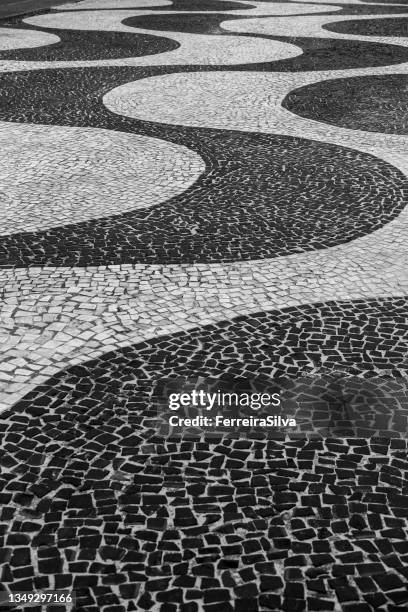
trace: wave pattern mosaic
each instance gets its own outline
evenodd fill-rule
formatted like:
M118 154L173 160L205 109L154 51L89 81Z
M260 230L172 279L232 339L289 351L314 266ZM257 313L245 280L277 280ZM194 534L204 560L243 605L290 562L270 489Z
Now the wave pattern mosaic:
M2 354L0 364L1 590L74 589L77 612L281 612L404 612L408 605L408 245L408 138L407 134L408 8L406 1L138 0L82 0L24 18L16 17L0 22L0 269ZM157 422L160 392L200 380L229 389L280 384L288 414L309 425L300 436L252 431L240 436L195 433L186 438L165 437Z

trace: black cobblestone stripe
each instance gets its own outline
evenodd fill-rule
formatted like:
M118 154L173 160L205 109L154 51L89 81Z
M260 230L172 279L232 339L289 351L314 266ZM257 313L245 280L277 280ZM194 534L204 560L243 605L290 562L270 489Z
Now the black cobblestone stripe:
M330 31L347 34L369 36L384 36L407 37L408 31L408 18L401 16L397 18L365 19L363 20L353 20L336 23L331 23L324 26L324 28ZM407 13L408 7L403 7Z
M379 4L341 4L341 10L336 12L337 15L342 15L347 14L354 15L370 15L393 14L407 13L407 4L404 5L404 2L394 2L394 4L381 3Z
M339 70L385 66L407 62L408 48L400 46L382 43L367 42L356 40L321 38L273 36L273 39L292 44L302 48L303 54L295 57L273 62L267 70L272 71L291 72L314 71Z
M292 58L279 60L265 64L263 70L274 71L299 71L343 69L381 66L408 61L408 49L394 44L379 43L336 39L303 37L271 36L260 34L227 32L220 27L221 22L246 19L245 16L222 14L205 15L193 14L177 15L165 14L161 15L153 14L127 18L122 21L124 25L137 28L173 32L184 32L202 34L222 34L226 36L259 37L279 41L296 45L303 50L303 54ZM365 12L365 6L353 9L355 13ZM397 11L406 12L405 7L399 7ZM336 11L333 15L344 14ZM350 12L346 6L344 13ZM316 16L316 12L311 15Z
M407 180L397 169L375 157L338 146L291 137L165 125L134 120L111 113L102 104L103 95L120 84L155 74L163 74L163 70L114 67L20 72L0 75L0 119L15 122L96 127L147 135L184 145L200 154L206 163L206 171L193 186L179 196L152 208L38 232L3 236L0 241L0 266L75 265L107 265L111 263L172 263L217 262L266 258L319 249L347 242L377 229L397 216L406 204Z
M408 4L408 0L398 0L398 3L397 0L363 0L361 1L367 3L372 4L370 3L374 4L378 3L383 4L395 4L406 5Z
M248 10L256 7L256 4L244 4L238 1L203 0L172 0L172 4L167 6L148 7L148 10L155 11L200 11L215 11L222 10L220 11L237 10ZM143 7L137 7L139 11Z
M407 385L408 359L408 302L404 297L384 300L345 302L303 306L242 316L235 319L151 340L106 354L82 366L74 366L54 377L20 402L12 411L26 409L34 415L44 415L51 408L88 407L102 409L116 404L126 410L131 406L135 408L151 403L151 387L158 381L180 377L191 378L240 379L260 377L268 382L272 379L296 379L311 372L325 375L338 373L370 379L381 375L403 380L403 385Z
M292 112L303 117L344 128L402 135L408 134L408 116L406 110L408 102L408 76L404 74L394 74L392 75L372 75L348 78L325 80L291 91L283 101L282 105Z
M77 594L77 612L123 612L145 610L167 612L247 612L280 611L405 612L408 608L408 467L406 439L389 439L406 429L407 394L408 304L404 297L365 302L316 304L257 314L139 343L61 371L0 416L0 589L27 590L71 587ZM406 180L396 169L368 155L303 139L158 125L115 116L100 104L105 92L127 81L182 69L125 69L118 68L14 73L0 76L0 114L8 121L97 127L153 136L188 146L204 157L207 173L184 195L149 210L32 234L18 234L1 239L2 265L81 265L148 261L154 263L222 261L268 257L338 244L374 230L396 216L406 202ZM182 441L162 439L156 428L157 397L151 393L167 379L207 377L228 383L254 377L296 378L296 401L311 420L332 411L335 435L321 439L268 439L263 435ZM263 70L335 68L342 63L376 61L391 63L407 51L395 46L304 39L304 56L259 67ZM404 102L393 81L363 81L367 98L374 89L390 106L381 121L375 108L373 123L400 132L403 120L395 118ZM359 83L353 97L357 102L351 122L367 121ZM353 410L362 414L356 430L346 421ZM319 413L309 413L315 391L320 393ZM97 32L92 53L102 59L101 38ZM187 229L192 223L201 232L194 239ZM289 184L281 181L283 159ZM69 36L79 50L78 32ZM336 53L343 55L336 65L331 59Z
M123 24L129 27L152 30L201 34L211 35L242 36L241 33L228 32L220 26L221 22L246 19L246 17L241 15L213 14L188 13L182 14L156 14L147 15L137 15L123 19Z
M171 38L171 31L178 31L239 37L257 37L280 41L298 46L303 50L303 54L290 58L265 63L221 66L194 66L194 70L233 70L286 72L334 70L392 65L408 61L408 48L392 44L368 42L356 40L349 40L305 37L271 36L260 34L242 34L223 30L218 26L222 21L246 19L243 15L214 14L159 15L154 13L148 15L123 19L123 25L138 28L168 31ZM1 51L1 59L26 60L47 59L46 54L50 54L49 59L71 59L80 61L90 59L87 53L95 53L95 59L109 59L109 54L116 53L115 57L128 57L129 44L140 45L141 51L144 45L147 50L144 54L155 54L161 52L159 38L148 39L149 35L132 34L117 32L78 31L52 28L34 28L40 31L45 31L63 38L63 44L49 45L49 49L43 47L10 51ZM16 27L29 27L18 18L7 19L4 23ZM366 6L351 8L345 6L344 11L350 14L364 12ZM88 39L94 42L92 50L87 52ZM180 46L176 42L165 38L163 44L173 44ZM405 7L393 7L393 11L406 12ZM116 50L111 49L113 38ZM336 11L333 16L344 13ZM138 35L143 37L137 42ZM64 54L65 47L69 56ZM105 40L105 52L102 45ZM184 72L189 67L183 67ZM75 53L71 48L73 44ZM171 71L171 66L166 69Z
M143 56L161 53L177 49L181 44L169 38L147 34L137 34L122 32L94 31L81 31L57 29L51 31L60 38L60 42L39 47L8 50L0 50L0 60L39 61L81 61L108 59L117 59ZM9 26L14 29L31 30L49 33L50 29L29 26L21 23L22 18L10 19L5 23L0 23L0 27Z
M369 378L384 374L396 377L406 376L408 369L407 351L408 347L408 302L406 298L392 298L381 300L325 303L307 305L242 316L232 320L205 326L143 342L138 345L111 352L82 366L75 366L53 378L19 404L16 408L27 407L32 403L38 406L38 414L46 413L48 407L87 405L98 406L106 394L112 399L121 397L129 380L146 381L177 376L219 377L224 373L229 376L244 377L256 373L263 376L295 378L310 371L333 372L341 371L348 375Z
M75 10L76 12L85 11L128 11L133 9L138 10L146 10L154 12L177 12L181 11L196 12L214 11L243 10L249 10L256 7L254 5L242 4L238 2L223 2L208 0L203 1L197 0L174 0L172 4L167 6L145 7L140 6L134 7L124 7L110 6L94 8L80 8L80 4ZM398 3L394 0L394 4L385 5L379 4L343 4L340 6L331 1L325 4L333 4L333 14L337 15L348 14L365 14L369 15L378 14L406 13L406 6L401 6L404 2ZM240 16L231 16L231 18L250 19L254 17L249 14ZM284 0L284 4L292 4L299 5L298 0ZM305 4L305 14L316 15L316 12L308 13L306 8L310 4L318 4L314 2L309 2ZM282 4L281 0L262 0L272 4L277 3ZM277 15L264 15L264 17L273 17ZM324 15L330 15L330 12L325 11ZM224 18L228 19L228 15L224 15ZM61 7L58 12L64 11Z
M123 25L131 27L155 31L178 32L212 35L259 37L273 39L278 38L273 35L260 34L236 32L223 29L221 23L237 20L241 22L247 20L251 21L254 17L243 15L231 15L220 13L210 14L190 13L180 14L155 13L147 15L137 15L123 19ZM407 13L407 8L403 6L388 7L359 5L348 5L342 6L342 10L338 12L338 6L333 5L333 14L327 11L308 13L306 4L303 15L296 13L294 17L323 15L328 17L333 16L358 14ZM389 21L386 19L369 19L326 24L323 28L330 30L353 34L355 32L344 27L347 24L367 24L366 28L368 35L371 27L371 23L376 24L380 21ZM395 36L402 36L406 29L402 23L400 30ZM279 40L291 41L298 40L297 37L283 37ZM351 41L343 40L345 55L347 55L347 48ZM404 17L391 19L390 22L404 22ZM263 16L267 19L272 19L276 16ZM387 26L384 26L385 31L383 35L387 35ZM378 24L375 29L381 30ZM262 19L262 15L255 18ZM312 38L313 42L317 40Z
M341 374L371 376L374 369L405 371L408 335L406 299L370 302L332 303L261 313L128 347L58 373L0 417L2 438L0 458L2 547L0 553L2 584L18 591L45 588L75 588L79 611L125 612L129 610L187 610L211 612L286 610L371 610L403 611L408 603L408 553L407 440L382 437L267 440L261 435L246 439L217 438L185 441L163 440L150 425L155 414L148 400L153 381L166 375L211 375L279 372L278 353L286 373L295 376L325 354L328 368L340 369ZM356 367L354 352L362 359Z

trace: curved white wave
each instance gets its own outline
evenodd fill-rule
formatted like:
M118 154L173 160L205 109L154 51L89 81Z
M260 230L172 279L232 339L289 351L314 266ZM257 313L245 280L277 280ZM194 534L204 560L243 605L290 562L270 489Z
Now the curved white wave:
M363 0L351 0L353 1L345 0L332 0L337 5L351 5L349 6L357 5L369 7L369 3ZM390 3L382 2L375 2L375 6L380 6L389 7ZM327 0L313 0L313 4L327 4ZM399 4L397 0L391 3L392 7L395 5L402 6L408 6L405 4ZM309 4L311 0L295 0L301 3ZM370 18L370 15L366 15L366 17ZM350 18L354 18L351 15Z
M392 44L403 46L408 46L408 38L388 36L367 36L332 32L324 28L325 25L347 21L395 18L408 17L408 6L407 13L395 15L396 14L371 15L367 14L363 15L335 15L331 16L321 15L306 16L289 18L285 17L245 19L222 22L221 26L225 31L249 34L258 34L276 36L308 37L353 40Z
M255 8L248 8L243 10L237 9L229 10L227 14L236 15L241 15L249 17L254 16L280 16L278 15L287 16L301 14L303 15L313 13L332 12L341 11L341 7L324 1L318 5L313 2L307 4L294 2L285 3L275 2L255 2L248 1L242 2L239 0L242 4L246 4L249 7L253 6ZM213 11L217 13L222 13L222 11Z
M0 51L7 50L38 47L55 44L60 42L60 38L54 34L32 30L25 30L14 28L1 27L0 30Z
M316 2L309 3L302 0L299 3L295 2L286 3L282 2L275 2L271 3L262 1L240 0L232 0L242 5L242 9L238 8L230 9L228 7L229 0L225 0L226 7L225 10L204 10L203 15L215 13L221 13L252 16L259 15L280 15L316 12L328 12L342 10L336 4L341 3L341 0L335 4L331 4L325 0L321 0L319 7ZM82 2L63 5L55 8L61 12L65 11L107 9L134 9L139 11L152 7L163 7L174 3L169 0L108 0L83 0ZM187 11L172 11L172 14L179 13L186 13ZM155 14L161 14L166 11L155 11ZM200 11L195 11L191 13L196 15ZM307 8L304 4L308 4Z
M39 230L120 214L133 210L154 206L186 190L206 168L200 156L185 147L154 138L100 129L20 124L0 122L0 147L2 159L0 174L0 235Z
M83 30L118 31L146 34L172 39L180 44L179 48L172 51L134 58L67 61L20 61L10 60L0 61L0 71L9 71L78 66L113 66L118 65L133 66L176 65L232 65L276 61L301 55L304 50L293 44L269 39L237 36L208 35L143 29L126 26L121 21L133 16L153 14L148 10L108 10L106 11L68 11L34 16L25 20L28 24L48 28ZM337 22L358 19L395 17L395 15L341 15L323 15L279 16L247 19L251 9L245 10L225 11L226 14L243 14L246 19L222 22L221 27L230 33L261 34L292 37L308 37L350 39L381 43L397 44L406 46L408 39L392 37L366 36L336 33L323 29L324 25ZM268 7L271 12L277 4L257 3L255 11L259 10L260 4L263 12ZM295 5L285 4L280 6L278 10L287 10ZM341 10L341 6L327 6L327 10ZM305 5L300 3L296 5L301 10ZM314 6L321 12L322 4ZM161 10L158 14L167 13Z
M2 342L3 365L0 371L0 409L9 407L34 387L68 365L83 362L120 347L164 335L261 311L334 300L373 299L408 295L406 234L398 231L394 237L388 235L386 240L366 242L362 240L321 251L263 260L222 264L172 265L124 265L81 268L33 268L14 271L0 269L0 285L5 288L0 306L0 338Z
M83 0L80 2L76 2L59 5L52 8L55 10L63 11L80 10L89 10L104 9L108 8L112 9L141 8L168 6L173 4L172 0Z
M0 331L6 368L0 371L1 400L3 407L11 405L32 388L66 365L81 362L113 349L150 338L259 311L333 300L372 299L389 296L403 296L408 294L408 250L406 237L408 232L408 214L405 210L392 222L371 234L348 243L319 251L303 253L266 260L194 265L126 265L79 268L50 267L0 271L0 286L5 288L1 306ZM236 85L229 80L229 73L189 74L190 82L176 80L182 75L145 80L116 89L104 98L108 106L117 112L124 112L124 96L128 98L126 114L153 118L158 109L152 86L160 88L161 95L168 90L174 97L172 108L167 111L166 120L180 121L180 112L187 123L254 131L285 134L351 146L374 154L395 165L408 174L405 137L391 137L339 129L298 118L279 107L280 100L286 91L302 84L329 77L330 73L307 73L301 74L233 73ZM205 84L208 100L197 100L197 93ZM133 106L139 95L139 104L147 99L152 109ZM204 110L209 113L199 121L192 111L196 103L196 115ZM235 106L229 115L225 110L232 95ZM209 78L220 77L211 87L201 79ZM179 94L180 86L191 97L183 101ZM225 97L225 104L220 98L220 89Z
M303 51L297 46L282 42L259 38L233 36L190 34L134 28L122 24L123 20L136 14L152 14L148 11L86 11L80 12L55 13L39 15L25 19L25 22L35 26L50 28L88 30L121 31L136 34L147 34L159 37L169 38L178 42L180 47L172 51L152 55L121 60L99 60L91 62L52 62L52 67L67 65L125 65L140 66L163 65L198 65L202 64L211 65L226 65L272 61L300 55ZM19 62L19 64L28 64L31 68L50 64L50 62Z
M297 88L334 77L333 71L290 73L247 72L204 72L182 73L152 77L125 84L110 91L103 98L104 105L115 114L160 123L277 134L302 137L357 149L377 156L400 167L402 158L408 149L408 137L341 128L297 116L281 106L282 101L289 92ZM384 68L335 71L335 78L392 73L408 73L408 64L403 67ZM403 164L404 172L408 172L408 166Z
M396 220L372 234L349 243L323 250L266 260L213 264L183 265L126 265L79 268L50 267L0 271L0 285L3 289L0 324L4 360L0 372L0 401L3 407L9 407L31 389L68 364L82 362L108 351L149 338L260 311L331 300L349 300L408 295L407 214L405 210ZM333 76L333 72L297 74L234 73L235 87L229 80L213 81L224 73L200 73L222 88L223 96L203 81L183 82L193 89L181 101L179 89L182 82L166 81L176 99L165 109L162 102L170 103L161 84L159 101L146 95L160 85L153 79L131 83L105 95L105 103L119 113L149 117L156 121L197 125L197 110L194 103L213 115L200 118L200 125L299 136L353 147L373 154L395 165L408 175L405 137L373 135L336 128L300 118L280 108L280 101L287 91L305 84ZM344 72L344 76L391 73L388 67L383 69L364 69ZM208 88L208 99L198 100L199 85ZM227 103L234 94L233 108L227 113ZM391 70L408 70L407 64ZM165 31L164 36L174 38L171 33Z

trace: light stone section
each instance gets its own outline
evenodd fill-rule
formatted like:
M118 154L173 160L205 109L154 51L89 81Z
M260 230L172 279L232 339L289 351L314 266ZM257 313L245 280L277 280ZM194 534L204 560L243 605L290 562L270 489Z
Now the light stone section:
M150 137L93 128L83 128L19 124L0 122L0 146L1 154L0 181L0 235L40 230L124 213L133 210L150 207L165 201L185 191L205 171L205 163L199 155L186 147Z
M141 57L119 59L70 62L1 62L0 66L3 70L17 65L21 70L23 66L31 69L44 67L129 65L134 66L173 65L227 65L273 61L290 57L295 57L303 53L300 48L291 44L262 38L234 36L192 34L142 29L126 26L121 23L124 19L137 15L151 14L151 11L73 11L64 13L54 13L39 15L25 19L25 23L40 27L79 30L120 31L136 34L147 34L170 39L178 42L181 46L175 50Z
M262 38L194 34L140 29L123 25L122 21L132 16L152 14L152 10L135 10L71 11L50 13L27 18L25 22L32 25L47 28L85 30L118 31L147 34L172 39L179 43L180 47L172 51L142 57L104 60L95 60L71 62L57 61L16 61L8 60L0 61L0 71L8 71L79 66L111 66L115 65L138 66L165 65L228 65L274 61L302 55L302 49L293 44ZM408 45L408 38L351 35L336 33L323 29L325 24L358 19L395 17L395 15L303 15L287 16L288 7L308 11L311 5L297 3L278 5L281 16L248 18L251 10L224 11L229 14L242 14L246 19L221 22L221 27L232 34L236 33L327 38L336 38L348 40L358 40L392 44ZM266 15L278 9L275 3L256 3L251 15L258 15L258 11L270 10ZM341 6L325 5L328 10L341 10ZM312 9L321 12L326 9L318 4ZM167 11L157 11L158 15Z
M3 303L3 329L5 368L1 372L2 390L0 400L4 407L10 405L34 386L69 363L81 362L117 347L165 334L258 311L332 300L365 299L406 295L408 290L408 251L406 237L408 230L408 215L405 210L397 219L373 233L350 243L322 250L266 260L217 264L153 266L129 265L81 269L53 268L18 270L16 276L6 269L0 273L1 285L7 288ZM376 154L408 174L405 137L387 136L334 128L324 125L299 118L281 109L286 121L279 130L274 122L279 114L280 100L286 91L302 84L327 77L332 73L277 74L257 73L233 73L246 95L239 95L238 84L233 87L228 73L201 73L187 76L196 78L219 77L225 79L216 83L227 98L217 114L213 109L219 102L219 94L213 99L216 86L208 88L209 99L214 101L210 115L201 116L200 125L301 136L350 146ZM133 83L108 93L104 102L115 112L133 115ZM192 123L192 114L182 107L181 99L172 86L180 75L173 75L176 80L171 82L168 77L157 77L137 83L151 84L174 95L174 106ZM206 83L201 80L198 86L191 81L181 81L184 93L188 84L193 99ZM255 80L267 98L256 98ZM227 115L228 95L235 98L231 113ZM275 89L260 78L272 78L277 85ZM143 111L152 119L157 109ZM315 131L307 130L303 121L310 123ZM149 90L150 104L154 92ZM197 115L203 111L198 104ZM206 112L211 111L206 100ZM385 150L387 142L392 144Z
M408 215L405 210L397 219L373 233L350 243L322 250L265 260L219 264L177 265L131 265L78 268L35 268L0 271L1 302L0 331L3 360L0 370L0 407L9 407L31 389L65 366L85 361L111 350L150 338L261 311L332 300L372 299L386 297L406 296L408 289ZM144 118L155 121L298 136L350 147L373 154L393 164L408 175L407 138L348 130L300 118L281 108L281 100L291 89L327 78L368 74L389 74L408 70L408 64L384 68L312 73L203 73L152 78L115 89L104 98L105 104L117 113ZM204 37L213 48L213 62L221 64L217 37L188 35L191 47L201 45ZM97 17L98 13L92 13L93 18L100 24L105 20L106 28L96 25L93 29L112 29L137 30L118 25L118 16ZM56 67L64 62L14 62L10 69L20 69L27 64L31 67ZM302 37L312 30L303 17L291 19ZM186 53L185 63L191 63L185 49L141 59L154 66L159 56ZM74 30L81 21L89 30L90 14L86 24L82 21L84 13L78 13L72 22ZM175 39L175 33L142 31ZM103 62L82 62L81 65L103 65ZM328 32L328 37L346 37ZM225 36L228 46L234 38ZM31 129L31 125L23 125L22 130ZM245 46L247 39L241 37L240 42ZM235 58L229 63L243 63ZM115 60L108 65L121 63Z
M248 72L198 72L158 76L128 83L112 90L105 95L103 100L106 107L117 114L144 120L197 127L213 128L286 135L314 140L352 148L378 157L402 170L408 177L408 137L341 128L298 116L280 106L287 94L297 88L326 79L366 75L408 73L408 63L398 66L338 71L286 73Z
M306 9L303 0L299 0L299 3L295 2L285 3L276 2L270 3L261 1L259 2L254 1L234 0L242 5L242 9L231 9L211 11L204 11L203 15L215 13L224 13L234 15L262 16L273 15L281 15L318 12L328 12L342 10L334 4L327 3L327 0L321 0L320 6L313 2L311 3L307 2L308 5ZM173 3L165 0L85 0L81 2L73 4L60 5L54 8L62 12L68 10L123 9L135 9L142 10L151 7L164 7ZM189 11L172 11L172 14L179 13L184 13ZM155 13L161 14L167 10L156 12ZM226 5L230 0L225 0ZM341 5L341 1L335 3ZM195 15L199 11L194 11Z
M60 38L54 34L32 30L23 30L15 28L10 28L2 27L0 30L0 51L16 49L33 48L55 44L60 42Z
M348 0L335 0L335 5L345 5L349 6L358 5L366 6L369 4L363 0L353 0L353 2L349 2ZM380 6L389 7L391 4L384 2L376 2L374 6ZM313 0L313 4L327 4L327 0ZM309 4L310 0L298 0L296 1L305 4ZM392 5L407 6L406 4L399 4L397 0L394 1L396 2L392 2ZM371 18L371 15L367 15L368 18ZM353 19L353 16L349 17ZM224 0L227 1L229 0Z
M407 13L395 14L373 15L368 14L360 15L334 15L330 16L322 15L304 16L297 18L280 17L270 18L256 18L252 19L228 21L222 22L221 27L225 30L231 32L236 32L248 34L256 34L276 36L283 36L323 38L352 40L356 40L379 43L395 44L401 46L408 46L408 37L376 36L371 36L357 35L333 32L324 28L324 26L345 21L349 21L373 19L379 20L393 18L402 18L408 16L408 5L407 8Z
M371 236L329 249L267 260L205 265L132 265L80 268L36 268L0 271L0 286L4 288L0 309L0 337L3 359L0 371L0 408L8 408L34 387L67 365L82 362L117 348L144 340L210 323L214 323L250 313L332 300L365 299L408 295L408 258L406 242L406 224L395 225L394 232L381 235L382 230Z
M242 5L248 5L244 10L236 9L225 11L229 14L234 15L242 15L247 17L256 16L282 16L301 15L313 13L334 12L339 11L342 9L335 4L323 3L317 5L313 2L307 4L307 6L303 3L290 2L286 3L272 2L242 2L239 0ZM216 13L221 13L224 11L210 11Z
M142 8L168 6L174 3L170 0L84 0L81 2L77 2L54 6L53 9L61 11L82 10L91 10L111 8L111 9Z

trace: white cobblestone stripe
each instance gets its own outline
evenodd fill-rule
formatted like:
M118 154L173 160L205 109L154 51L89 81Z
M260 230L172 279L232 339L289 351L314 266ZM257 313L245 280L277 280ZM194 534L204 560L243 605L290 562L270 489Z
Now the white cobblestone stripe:
M338 15L330 17L323 15L308 15L297 18L291 19L287 17L266 18L262 18L228 21L222 23L223 29L233 33L258 34L272 36L307 37L365 41L375 43L382 43L408 46L408 39L403 37L383 36L369 36L340 33L329 30L328 25L344 21L374 19L378 20L385 19L392 17L403 17L408 15L408 9L406 13L401 14L365 15Z
M296 16L296 11L304 12L306 4L295 4L257 3L254 9L224 11L226 15L235 17L232 21L226 20L219 25L230 35L190 33L139 28L126 25L122 22L134 17L189 15L186 11L177 12L144 10L89 10L60 12L34 16L24 20L26 24L37 27L54 28L56 33L62 30L68 30L96 32L120 32L154 36L172 41L180 46L172 51L162 52L154 52L154 56L127 57L112 59L56 61L0 60L0 71L6 71L47 68L52 67L128 65L129 66L168 65L222 65L255 64L261 62L275 62L303 54L300 45L292 44L297 39L313 38L343 41L365 42L404 45L404 39L390 36L365 36L330 32L323 27L335 21L348 21L355 18L366 19L368 15L304 15ZM342 10L342 6L311 4L306 7L311 12L333 11ZM384 15L373 15L377 19L393 17L392 13ZM263 17L247 18L251 15L258 15L259 11L267 13ZM234 36L235 31L246 35L242 37ZM268 12L277 14L282 16L268 17ZM273 36L286 38L286 40L273 40ZM291 16L284 16L289 11L295 11ZM202 16L211 15L213 11L208 11ZM235 19L242 14L246 19ZM216 11L216 15L222 15L223 11ZM250 37L251 32L257 37Z
M75 65L110 65L117 64L121 65L144 66L159 65L163 66L182 65L228 65L272 61L294 57L301 54L301 49L297 46L282 42L261 38L215 35L187 34L178 32L155 31L130 27L122 24L125 19L137 15L149 15L148 11L86 11L82 12L53 13L31 17L24 20L28 24L47 28L125 32L130 32L134 34L152 34L166 38L171 38L181 46L173 51L155 54L153 58L149 56L120 60L99 60L92 63L76 62ZM37 68L47 64L24 62L27 67ZM53 67L64 66L64 62L53 62ZM2 68L8 69L9 63L4 61Z
M68 3L61 5L53 6L54 10L63 11L93 10L110 8L113 9L125 9L159 7L164 7L172 4L172 0L109 0L109 3L105 0L83 0L80 2Z
M55 23L62 42L39 50L3 52L0 70L0 345L1 516L4 545L0 549L2 589L28 591L49 588L76 590L78 612L262 612L266 610L302 612L404 612L408 601L407 439L407 431L408 263L406 198L408 194L407 127L403 117L408 63L405 46L343 37L315 37L327 23L322 17L287 17L291 10L329 10L327 5L265 2L223 2L219 0L175 0L168 12L155 17L134 7L160 8L160 0L85 0L79 9L34 18ZM266 431L182 442L164 439L156 420L167 390L190 388L197 379L240 392L262 378L262 390L281 385L284 412L297 417L302 438L271 439ZM273 36L220 33L219 24L232 9L257 15L282 10ZM343 85L355 92L353 112L345 113L333 98ZM332 10L373 11L371 6L340 4ZM324 440L306 440L305 432L319 431ZM129 13L142 15L140 29L134 17L119 23ZM176 11L189 3L193 17ZM263 19L250 19L256 31ZM225 15L214 14L224 3Z
M185 266L116 266L92 268L34 268L1 272L2 302L3 360L8 366L1 376L2 384L0 397L4 407L12 404L34 386L69 363L80 362L121 346L181 330L185 331L199 325L229 320L240 315L318 302L404 296L408 290L406 234L404 230L385 240L380 236L376 239L372 237L323 251L261 261Z
M5 301L6 323L4 327L8 368L4 375L4 405L9 405L33 386L68 363L99 355L115 347L202 324L230 319L240 314L336 299L350 300L405 295L407 290L405 234L407 221L405 211L397 219L369 236L320 252L298 254L271 260L188 266L132 266L87 268L52 268L19 270L14 278L8 270L2 272L7 293ZM332 127L297 117L279 106L286 93L300 86L331 77L334 72L292 73L201 72L189 74L176 74L140 80L117 88L104 97L105 105L115 113L147 121L305 137L357 149L377 156L407 173L405 155L406 139ZM102 12L44 15L26 20L33 25L47 27L139 31L119 23L136 12ZM225 56L215 37L155 32L179 40L181 47L165 56L184 51L189 63L208 61L202 48L211 44L211 63L225 63ZM320 28L333 17L278 18L246 21L250 29L275 23L281 34L332 36ZM54 224L44 201L42 216L36 221L28 211L20 226L29 229L42 223ZM108 147L117 138L117 147L122 141L135 142L136 136L112 133L106 136ZM372 67L357 70L335 71L336 76L373 74ZM3 123L6 135L9 128L17 131L32 130L26 137L31 138L37 126L10 126ZM232 63L248 61L248 47L243 54L230 58ZM291 6L269 3L270 10L293 10ZM49 127L50 139L54 130L71 135L72 129ZM389 74L395 67L374 69L375 74ZM101 146L95 132L103 139L104 131L90 130L95 136L96 146ZM262 53L258 56L250 55L251 61L264 61ZM78 218L88 213L78 206ZM258 3L255 10L265 10L265 3ZM285 58L291 45L283 44ZM223 22L224 30L228 26L236 22ZM226 40L229 50L232 41L229 36ZM170 144L158 141L164 148ZM151 57L142 60L151 63Z
M180 194L196 181L205 168L205 164L196 153L185 147L161 140L138 135L98 129L20 124L0 122L0 146L3 161L0 178L0 235L51 228L150 207Z
M168 124L275 134L303 137L322 142L327 142L356 149L373 155L393 164L408 175L407 156L408 136L377 133L341 128L301 117L282 107L282 102L288 93L303 86L335 78L347 78L377 75L408 74L408 63L396 66L390 66L339 71L284 73L250 72L202 72L169 74L128 83L112 90L104 96L103 103L114 113L142 120Z
M56 35L42 31L30 30L23 30L16 28L11 28L0 27L0 51L5 50L40 47L46 45L51 45L59 42L60 38Z
M260 15L264 16L271 15L280 15L313 12L328 12L340 10L337 5L342 3L342 0L335 2L324 0L315 3L307 0L298 2L294 0L290 2L267 2L259 1L233 0L232 4L230 0L216 0L213 7L210 3L207 8L204 1L202 10L207 14L224 12L233 15L245 15L249 16ZM130 9L143 11L149 8L160 8L161 14L166 12L166 5L170 5L173 3L160 0L112 0L107 7L107 0L85 0L81 2L73 4L66 4L55 7L61 13L69 10L76 11L101 9L106 10ZM175 12L190 12L188 7L185 11L179 10L175 10ZM227 5L236 5L237 8L231 8ZM307 9L301 5L307 2ZM225 9L222 5L221 2L225 2ZM362 3L357 0L356 3Z

